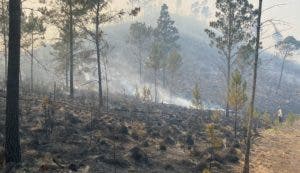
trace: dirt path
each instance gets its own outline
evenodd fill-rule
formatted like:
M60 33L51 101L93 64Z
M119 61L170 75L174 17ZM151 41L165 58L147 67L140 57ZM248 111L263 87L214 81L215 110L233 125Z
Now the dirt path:
M251 154L251 172L254 173L300 173L300 120L294 124L294 127L285 128L281 128L277 130L272 129L262 132L260 137L255 140Z

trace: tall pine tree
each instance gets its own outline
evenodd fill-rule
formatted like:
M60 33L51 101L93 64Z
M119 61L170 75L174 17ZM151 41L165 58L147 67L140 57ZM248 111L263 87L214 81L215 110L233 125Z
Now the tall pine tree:
M46 8L40 9L44 16L47 16L47 21L55 26L60 30L64 30L67 25L68 27L68 32L69 38L68 42L69 50L69 84L69 89L70 97L74 99L74 47L76 39L76 27L75 23L77 23L80 19L80 17L86 13L86 3L82 3L84 2L80 0L55 0L48 2L51 6L50 10Z
M46 31L46 29L44 26L44 22L43 18L39 17L38 16L34 14L34 9L30 9L30 14L28 15L24 14L23 18L22 29L22 47L30 57L31 58L30 69L30 92L34 91L33 90L34 80L34 50L35 46L38 46L42 43L40 41L38 45L37 42L44 38L44 35Z
M9 0L9 40L8 63L8 68L7 87L6 106L5 141L5 155L6 163L17 163L21 162L21 156L19 128L19 89L20 55L20 50L21 28L21 0Z
M216 5L217 11L215 16L217 20L210 22L210 27L213 29L207 29L205 30L211 40L211 46L215 46L219 50L218 52L225 58L226 66L226 83L227 87L226 108L226 116L230 115L229 114L229 104L228 100L229 96L229 89L231 74L231 70L236 58L237 52L242 45L253 43L253 38L251 34L251 30L253 22L255 16L254 14L253 5L248 2L248 0L217 0Z
M149 53L148 47L151 47L150 44L152 40L153 30L151 26L148 26L144 23L137 22L132 24L131 24L130 28L129 39L129 43L133 45L135 49L134 50L135 55L137 59L139 66L139 76L140 84L142 81L142 75L143 65L145 60L143 55Z
M174 26L175 22L171 18L169 14L168 6L164 3L161 8L160 16L157 21L157 26L154 31L156 42L159 42L162 47L162 53L161 60L161 64L163 72L163 85L165 88L166 84L166 75L167 59L168 55L173 48L177 48L178 46L177 41L179 38L179 34L178 29Z

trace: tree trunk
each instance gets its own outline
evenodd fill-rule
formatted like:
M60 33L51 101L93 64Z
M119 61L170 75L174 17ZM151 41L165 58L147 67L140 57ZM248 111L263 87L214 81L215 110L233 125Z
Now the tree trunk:
M237 119L238 109L236 104L235 111L235 115L234 124L234 128L235 140L237 137Z
M170 98L170 101L169 101L171 105L173 102L173 93L174 79L175 74L173 72L171 75L171 80L169 84L169 90L170 94L169 92L170 96L169 94Z
M34 57L33 52L33 41L34 43L33 36L33 31L31 34L31 55L30 53L31 59L31 65L30 63L31 68L31 72L30 85L30 93L34 92L33 91L33 57L34 59L33 55Z
M70 24L69 29L69 33L70 31L69 36L70 36L69 40L70 48L69 46L70 56L70 97L73 98L74 98L74 81L73 77L74 73L74 56L73 52L74 50L73 45L74 41L73 34L74 30L73 23L73 15L72 2L73 1L69 0L69 23L70 21L69 26Z
M226 108L225 116L228 117L229 117L229 101L230 87L229 89L230 85L230 81L231 71L231 67L230 63L231 63L229 59L228 58L227 67L227 89Z
M165 89L166 85L166 67L164 65L163 70L163 86Z
M6 163L19 163L21 160L20 144L19 127L19 83L20 61L20 48L21 26L21 0L10 0L9 3L9 46L9 50L8 71L7 86L6 109L5 137L5 155Z
M96 22L95 26L96 32L95 39L96 43L97 57L97 63L98 69L97 67L98 73L98 92L99 110L100 110L103 105L103 101L102 84L102 74L101 70L100 49L99 29L100 21L100 2L98 2L97 7L96 18Z
M140 46L144 43L139 43L138 54L139 68L139 77L140 85L142 85L142 75L143 61L141 50L143 50L142 46Z
M6 17L6 10L5 5L6 7L5 0L2 0L2 14L3 18L5 21L3 22L2 29L3 38L4 54L4 58L5 62L4 67L5 65L4 70L5 70L4 75L4 83L6 83L7 77L7 63L8 65L7 60L8 62L7 57L7 37L6 39L7 35L6 30L7 26Z
M281 84L283 73L284 68L285 64L285 61L287 56L285 55L283 59L282 66L281 67L281 71L279 81L277 86L276 93L277 94L281 86Z
M229 26L228 35L229 33L228 40L228 47L227 64L227 90L226 107L226 111L225 116L228 117L229 115L229 99L230 87L231 71L231 65L232 57L231 53L232 49L232 39L233 39L231 34L232 32L232 25L234 18L234 13L232 9L233 8L230 8L229 19Z
M141 56L140 54L139 65L139 74L140 86L142 83L142 61Z
M155 72L154 76L155 82L154 81L155 85L155 103L157 103L157 71L155 68Z
M68 78L69 74L69 58L66 56L65 72L65 84L67 89L69 86L69 76Z
M257 23L257 28L256 47L255 55L254 68L253 85L252 90L252 94L250 106L250 113L248 123L247 132L246 147L245 160L244 164L243 173L249 173L250 152L251 142L251 135L252 123L254 111L254 106L256 89L257 75L257 70L259 54L260 40L261 22L262 8L262 4L263 0L259 0L259 7Z

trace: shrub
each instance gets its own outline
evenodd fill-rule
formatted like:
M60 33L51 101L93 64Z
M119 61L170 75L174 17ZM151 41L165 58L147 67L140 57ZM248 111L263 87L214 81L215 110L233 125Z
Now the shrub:
M146 153L138 147L135 147L131 149L130 152L131 155L130 155L132 159L139 163L143 163L147 164L149 161L149 159Z
M295 114L291 113L289 113L287 117L286 122L288 126L293 126L297 118Z
M162 144L160 144L159 149L162 151L166 151L167 149L166 145Z

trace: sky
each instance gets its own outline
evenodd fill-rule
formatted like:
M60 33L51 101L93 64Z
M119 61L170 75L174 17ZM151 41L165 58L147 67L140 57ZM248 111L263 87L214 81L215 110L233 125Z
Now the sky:
M263 9L266 9L276 4L285 4L287 5L278 6L264 12L263 14L263 18L264 20L273 18L287 22L292 28L284 33L285 34L291 35L295 35L296 38L300 39L300 19L299 21L300 13L299 11L300 7L300 1L298 0L264 0ZM250 0L255 4L257 4L257 2L253 0ZM280 26L278 27L283 27L284 29L284 26Z
M273 19L277 20L281 20L289 24L289 26L285 25L282 25L278 24L278 28L285 31L283 32L284 36L287 35L293 35L297 38L300 39L300 11L299 13L300 5L300 0L264 0L263 3L263 9L266 9L276 4L286 4L281 6L275 7L264 12L263 15L263 20ZM163 3L167 3L169 7L171 12L175 12L183 14L186 14L190 13L190 8L191 4L197 1L201 3L201 2L206 1L208 5L211 9L214 9L215 5L215 0L152 0L158 7ZM114 4L114 7L118 8L123 7L124 7L124 5L128 4L128 1L124 0L113 0ZM249 1L255 5L255 7L258 7L258 0L251 0ZM176 9L176 4L181 1L181 9L179 10ZM290 28L289 31L285 29Z

